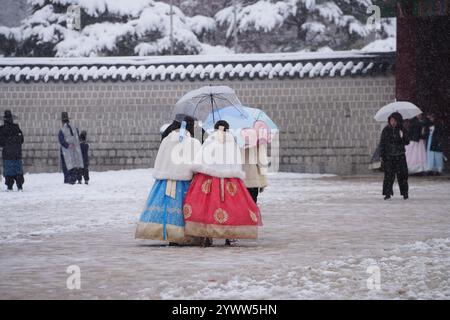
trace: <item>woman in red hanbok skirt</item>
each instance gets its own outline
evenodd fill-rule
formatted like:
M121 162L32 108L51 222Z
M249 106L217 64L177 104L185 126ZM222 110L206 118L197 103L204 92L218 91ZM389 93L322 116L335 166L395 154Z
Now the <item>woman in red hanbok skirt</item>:
M193 169L196 173L192 181L185 199L183 209L185 221L185 231L187 235L209 238L240 239L256 239L258 234L258 226L262 225L260 212L248 191L243 181L245 174L242 169L241 156L239 148L231 134L227 132L228 124L224 121L219 121L216 125L216 130L204 143L194 162Z

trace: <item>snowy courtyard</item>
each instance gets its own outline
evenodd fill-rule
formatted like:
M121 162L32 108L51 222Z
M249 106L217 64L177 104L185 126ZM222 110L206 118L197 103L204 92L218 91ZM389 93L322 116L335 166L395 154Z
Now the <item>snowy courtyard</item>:
M268 189L259 197L264 223L258 241L241 241L237 247L224 247L224 240L215 240L214 247L170 247L160 242L134 240L135 225L152 183L151 170L92 172L91 185L62 185L62 174L26 174L25 192L0 193L0 299L7 299L289 299L450 299L450 179L410 178L410 200L404 201L398 194L390 201L383 201L381 194L381 177L341 178L337 176L279 173L270 177ZM79 266L81 274L81 289L69 290L66 284L68 266Z

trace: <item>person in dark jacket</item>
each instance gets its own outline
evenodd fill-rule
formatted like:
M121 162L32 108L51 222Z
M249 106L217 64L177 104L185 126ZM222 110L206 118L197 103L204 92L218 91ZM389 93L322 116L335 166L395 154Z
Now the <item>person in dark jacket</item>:
M24 179L23 175L22 152L22 145L24 142L23 134L18 124L15 124L13 120L15 117L9 109L4 112L4 125L0 127L0 147L2 148L3 170L3 174L5 178L5 182L8 191L12 191L15 182L19 191L23 190Z
M419 114L410 121L410 126L408 130L408 135L411 142L405 147L406 153L405 152L408 168L409 174L421 175L425 174L427 161L426 154L426 141L428 134L428 125L426 119L423 114Z
M388 124L382 131L380 142L380 157L382 161L384 170L383 193L385 201L386 200L390 199L393 194L393 185L395 180L395 176L397 176L400 192L404 199L408 199L408 192L409 188L408 183L408 169L405 154L405 145L409 145L409 139L407 131L403 127L403 119L400 113L395 112L388 117Z
M79 138L80 142L81 151L83 160L83 168L79 169L77 179L79 184L83 183L82 182L83 177L86 185L89 183L89 145L87 142L87 133L84 129L80 134Z
M442 124L438 117L434 114L430 114L428 118L430 122L429 133L427 141L427 170L430 175L439 175L442 173L444 165L443 145L444 139L444 132Z

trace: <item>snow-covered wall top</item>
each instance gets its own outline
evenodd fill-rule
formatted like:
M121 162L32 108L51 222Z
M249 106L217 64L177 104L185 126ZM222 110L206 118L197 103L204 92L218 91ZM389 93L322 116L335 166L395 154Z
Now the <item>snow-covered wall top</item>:
M18 82L37 81L103 81L156 80L165 81L184 80L243 79L304 78L367 75L392 72L394 68L395 52L370 53L357 51L345 51L344 52L316 53L245 54L201 56L118 57L78 58L0 58L0 81L6 82L13 81Z

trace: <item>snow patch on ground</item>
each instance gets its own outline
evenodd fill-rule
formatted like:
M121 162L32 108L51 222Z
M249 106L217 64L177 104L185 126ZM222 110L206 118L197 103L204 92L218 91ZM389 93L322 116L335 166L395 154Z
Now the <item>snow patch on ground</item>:
M165 287L159 296L163 299L289 299L450 299L450 238L445 239L436 239L399 246L394 249L386 251L384 255L375 259L367 257L349 257L342 259L322 262L316 265L285 268L263 278L250 276L246 274L238 275L224 281L207 281L196 279L186 281L182 286L165 283L160 284ZM377 267L380 271L380 289L373 286L368 287L367 282L374 283L371 279L370 267ZM146 298L144 290L139 298Z
M134 217L131 213L138 211L143 208L148 193L153 184L152 171L147 169L137 170L98 172L91 172L91 185L69 185L63 184L63 177L61 173L25 174L24 192L0 192L0 205L2 213L0 228L0 242L33 240L59 233L86 230L126 223L134 223ZM135 199L140 199L142 208L133 206Z
M176 298L304 299L449 299L450 277L450 215L450 181L444 179L410 178L410 199L406 202L398 194L398 186L393 187L395 195L391 201L382 201L382 176L351 178L314 174L278 173L269 176L269 186L257 197L264 223L257 240L242 240L237 247L225 247L223 239L215 239L212 248L188 247L168 247L165 242L134 239L135 226L153 182L151 169L93 172L90 185L63 186L61 173L26 175L25 192L0 193L0 295L6 299L170 299ZM71 265L79 265L82 272L82 290L66 289L66 268ZM367 273L368 269L380 269L380 290L368 290L367 281L373 274Z
M0 206L2 214L0 226L0 243L33 240L38 240L58 233L69 232L116 226L122 224L133 224L144 205L149 192L154 182L151 169L140 169L136 170L111 171L103 172L91 172L91 185L67 185L62 183L63 178L62 173L25 174L24 192L0 192ZM315 179L331 175L279 173L279 177L286 179Z

